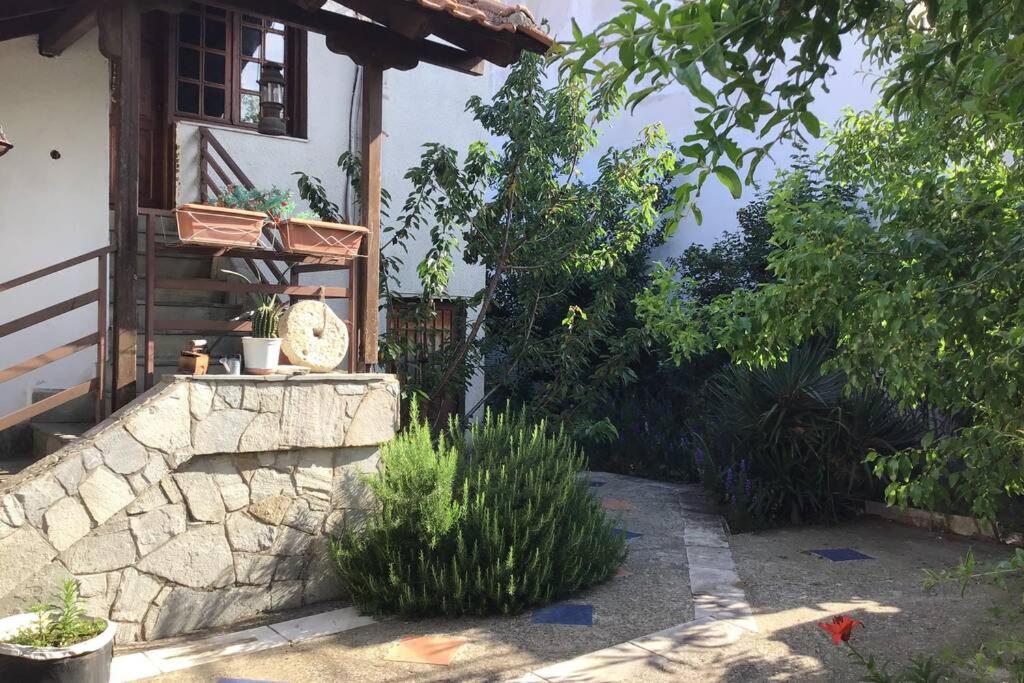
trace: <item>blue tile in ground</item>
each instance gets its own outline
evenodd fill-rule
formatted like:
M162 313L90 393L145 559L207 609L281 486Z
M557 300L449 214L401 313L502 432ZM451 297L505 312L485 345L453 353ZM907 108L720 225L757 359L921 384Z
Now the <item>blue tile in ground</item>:
M643 536L643 534L638 533L616 528L612 530L615 532L624 535L626 540L631 540L635 538L639 538Z
M554 605L534 610L532 620L533 624L548 624L581 625L591 626L593 622L593 609L591 604L563 604Z
M592 487L599 487L603 486L607 483L603 481L601 481L593 480L589 482L589 486Z
M818 556L835 562L861 560L873 560L874 558L850 548L832 548L828 549L818 549L807 551Z

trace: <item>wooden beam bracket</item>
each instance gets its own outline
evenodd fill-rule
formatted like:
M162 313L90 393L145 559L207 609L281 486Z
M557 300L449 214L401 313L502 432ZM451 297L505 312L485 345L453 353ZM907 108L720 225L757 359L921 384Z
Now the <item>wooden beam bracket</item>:
M62 12L52 24L40 33L38 42L40 55L50 57L57 57L97 25L98 20L97 15L103 0L80 0Z

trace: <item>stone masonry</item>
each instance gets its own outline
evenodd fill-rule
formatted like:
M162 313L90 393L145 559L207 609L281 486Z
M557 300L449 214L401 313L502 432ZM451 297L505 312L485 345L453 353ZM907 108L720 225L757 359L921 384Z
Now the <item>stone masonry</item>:
M52 596L64 577L79 578L89 613L117 621L119 642L149 640L248 620L263 612L283 610L344 596L327 554L329 537L359 520L373 505L364 477L378 468L378 446L393 437L399 421L398 381L391 375L313 375L295 378L177 377L165 381L66 448L32 465L0 488L0 615L15 613Z

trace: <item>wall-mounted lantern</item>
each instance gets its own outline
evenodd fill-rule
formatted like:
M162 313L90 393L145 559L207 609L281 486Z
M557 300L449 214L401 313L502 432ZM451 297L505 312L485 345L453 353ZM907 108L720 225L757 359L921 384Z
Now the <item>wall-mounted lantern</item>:
M3 131L2 126L0 126L0 158L15 146L6 138Z
M285 80L283 74L283 65L272 62L267 62L262 65L259 82L260 86L261 114L258 129L260 133L271 135L284 135L288 132L283 116L284 104Z

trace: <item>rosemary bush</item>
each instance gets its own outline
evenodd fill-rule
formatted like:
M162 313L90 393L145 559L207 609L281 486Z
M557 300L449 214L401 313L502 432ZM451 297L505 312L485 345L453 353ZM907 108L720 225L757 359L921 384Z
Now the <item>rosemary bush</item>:
M532 606L544 604L609 579L625 557L625 542L590 492L586 480L579 476L585 462L575 444L562 433L550 434L545 423L531 425L523 412L487 413L483 422L470 428L466 439L434 438L414 408L411 426L383 448L384 470L368 481L380 504L378 511L361 529L350 530L331 544L338 571L359 606L372 613L400 613L408 616L517 613Z

